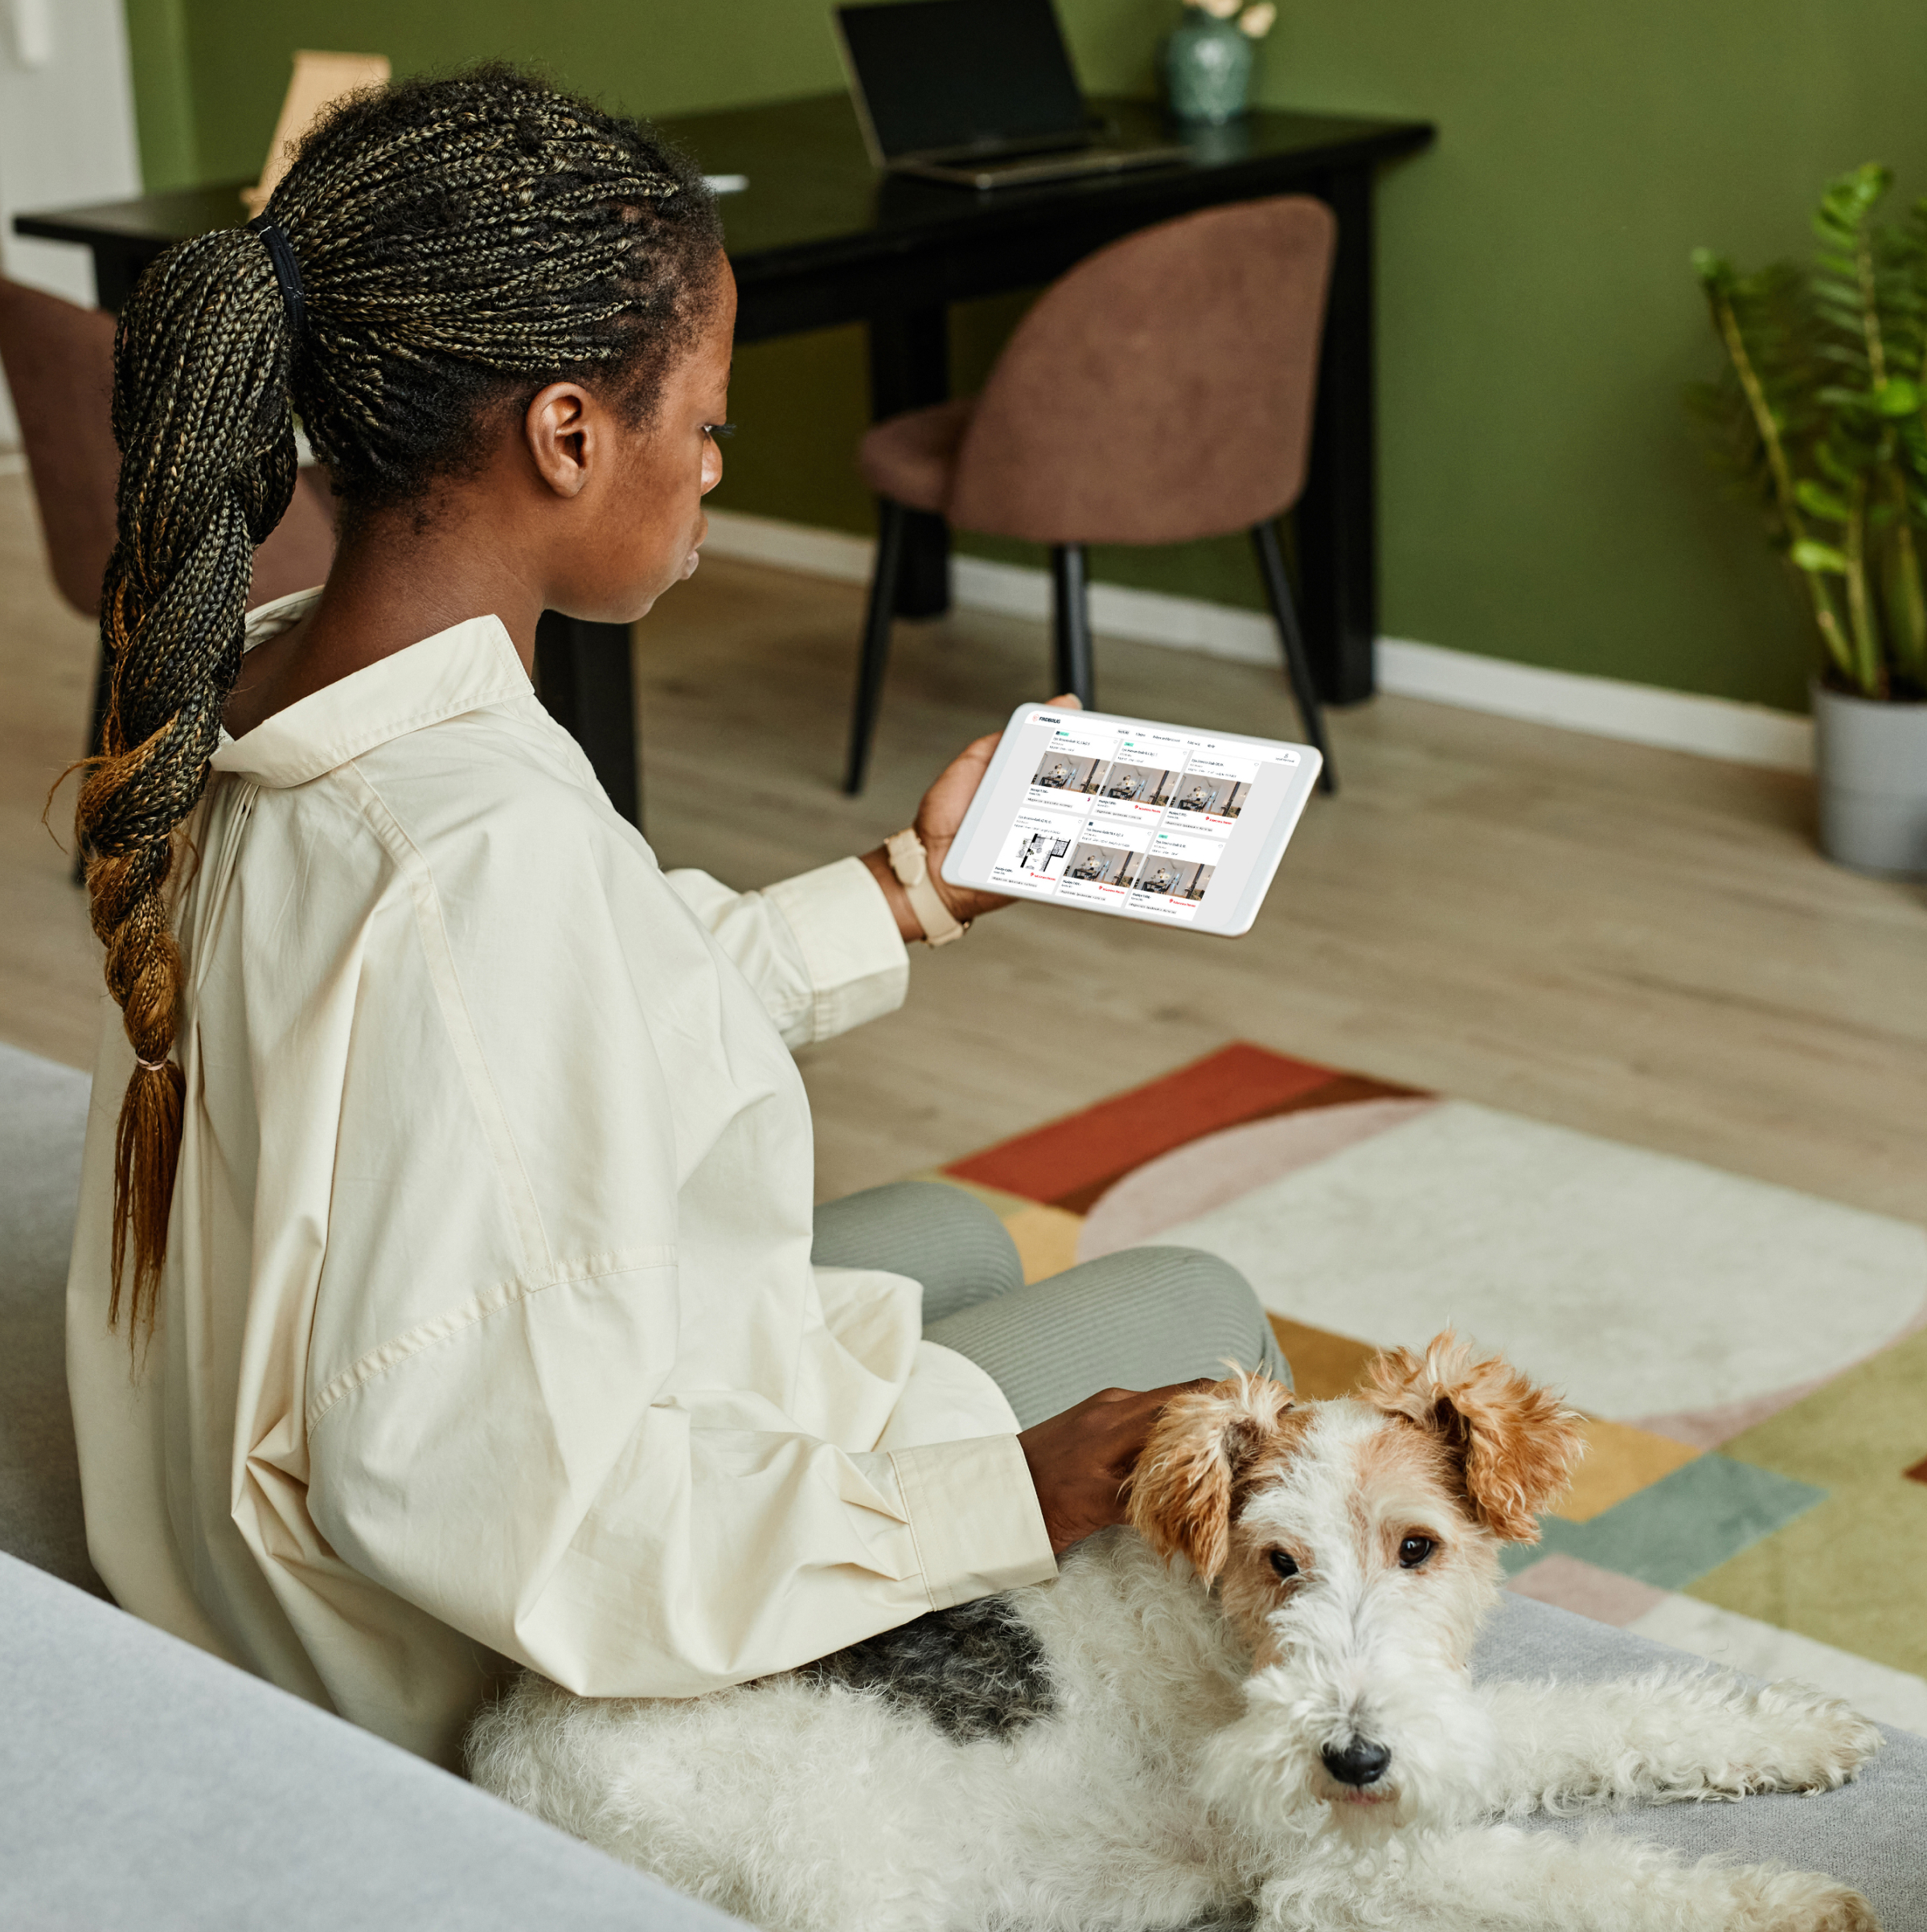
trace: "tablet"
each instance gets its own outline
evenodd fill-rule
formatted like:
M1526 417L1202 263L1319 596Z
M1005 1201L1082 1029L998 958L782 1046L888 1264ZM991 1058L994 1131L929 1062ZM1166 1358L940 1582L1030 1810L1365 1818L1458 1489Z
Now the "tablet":
M1241 934L1251 927L1321 769L1321 753L1308 746L1030 703L1014 712L941 869L950 884L1226 936Z

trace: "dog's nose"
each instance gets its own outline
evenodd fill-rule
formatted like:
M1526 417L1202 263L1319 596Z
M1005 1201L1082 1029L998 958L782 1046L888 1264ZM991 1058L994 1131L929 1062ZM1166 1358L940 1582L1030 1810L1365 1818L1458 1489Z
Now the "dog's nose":
M1363 1788L1380 1778L1392 1759L1390 1749L1355 1735L1342 1749L1327 1745L1322 1752L1322 1762L1331 1777L1345 1784Z

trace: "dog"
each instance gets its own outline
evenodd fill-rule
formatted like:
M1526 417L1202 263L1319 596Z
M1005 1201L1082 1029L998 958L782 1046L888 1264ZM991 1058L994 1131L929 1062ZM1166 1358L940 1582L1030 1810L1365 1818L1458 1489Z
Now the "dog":
M1482 1360L1449 1334L1379 1359L1358 1397L1301 1403L1278 1383L1245 1374L1175 1398L1161 1413L1130 1483L1129 1522L1068 1552L1056 1581L927 1616L798 1671L690 1700L583 1700L526 1673L472 1728L470 1774L484 1788L769 1932L1178 1932L1178 1928L1657 1930L1662 1927L1871 1932L1877 1922L1860 1895L1823 1875L1680 1860L1619 1835L1526 1833L1506 1822L1531 1812L1836 1788L1880 1742L1877 1729L1844 1705L1790 1684L1761 1688L1701 1666L1604 1684L1472 1684L1467 1665L1477 1631L1497 1602L1500 1544L1535 1539L1537 1512L1563 1491L1583 1444L1575 1416L1499 1359Z

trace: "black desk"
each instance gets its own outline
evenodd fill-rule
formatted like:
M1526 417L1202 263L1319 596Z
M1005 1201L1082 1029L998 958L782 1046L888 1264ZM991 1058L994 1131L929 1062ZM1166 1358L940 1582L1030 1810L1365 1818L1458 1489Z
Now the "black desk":
M869 326L873 414L881 417L948 394L947 306L950 301L1043 284L1097 248L1142 227L1202 207L1292 191L1318 195L1338 215L1339 236L1307 485L1296 515L1306 640L1322 696L1341 704L1370 695L1376 622L1371 189L1377 162L1426 147L1434 130L1425 123L1261 111L1228 129L1193 130L1186 163L983 194L873 173L846 96L832 95L673 120L661 125L711 173L746 174L750 187L721 203L740 297L737 338L748 343L858 320ZM100 304L117 309L145 266L175 240L244 219L237 183L14 219L19 234L85 244L93 252ZM593 626L545 621L540 669L545 694L576 691L576 729L617 798L627 728L618 685L625 683L626 647ZM921 519L899 603L905 615L933 615L948 604L947 539L940 519ZM1154 106L1113 100L1096 104L1130 133L1165 132Z

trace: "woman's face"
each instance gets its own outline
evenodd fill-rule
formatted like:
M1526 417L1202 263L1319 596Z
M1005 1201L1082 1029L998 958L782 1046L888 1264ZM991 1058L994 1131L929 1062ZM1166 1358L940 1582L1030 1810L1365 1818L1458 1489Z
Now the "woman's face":
M720 480L724 461L712 430L725 422L736 301L735 281L726 260L718 257L714 287L698 339L691 350L664 374L651 416L633 428L605 412L604 425L612 461L593 477L573 534L566 602L554 605L570 616L604 622L631 622L647 613L662 592L694 573L707 526L702 499Z

